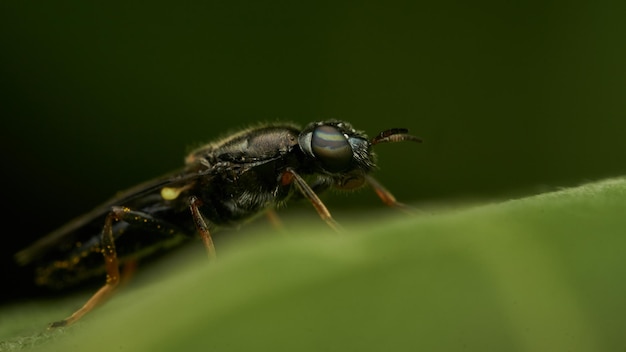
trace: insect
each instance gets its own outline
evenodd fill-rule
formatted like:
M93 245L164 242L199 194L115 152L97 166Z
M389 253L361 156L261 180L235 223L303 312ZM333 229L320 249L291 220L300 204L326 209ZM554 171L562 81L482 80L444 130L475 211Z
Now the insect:
M302 129L290 124L270 124L244 130L219 141L202 146L188 154L183 169L158 179L141 184L122 193L44 237L15 255L18 263L35 266L35 282L40 285L58 288L73 284L98 275L106 276L106 282L82 307L65 319L51 324L52 328L74 323L111 295L120 282L120 265L169 249L199 235L210 258L216 257L211 234L216 228L237 224L259 213L281 206L290 198L305 198L310 201L322 219L334 229L339 227L317 194L328 189L350 190L370 185L385 204L392 206L402 205L369 174L375 169L375 157L371 147L381 143L406 141L421 142L419 138L408 134L408 130L400 128L390 129L382 132L370 140L364 133L356 130L347 122L330 120L311 123Z

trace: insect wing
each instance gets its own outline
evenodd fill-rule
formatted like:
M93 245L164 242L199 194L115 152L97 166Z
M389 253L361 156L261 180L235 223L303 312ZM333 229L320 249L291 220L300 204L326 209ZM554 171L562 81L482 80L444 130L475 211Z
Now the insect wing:
M15 260L22 265L26 265L37 260L43 256L49 251L57 247L63 243L76 242L83 233L82 229L92 225L99 229L103 227L104 219L113 206L123 206L146 197L153 195L159 195L165 187L174 189L193 184L199 178L205 178L210 177L206 171L202 172L187 173L178 171L162 177L145 182L129 189L121 192L107 201L88 212L72 220L54 231L43 237L24 249L15 254Z

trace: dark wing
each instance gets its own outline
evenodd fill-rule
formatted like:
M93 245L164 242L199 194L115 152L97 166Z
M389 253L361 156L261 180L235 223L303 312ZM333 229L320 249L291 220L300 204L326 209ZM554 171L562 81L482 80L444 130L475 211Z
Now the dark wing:
M181 187L194 182L199 178L207 178L209 170L189 173L180 171L166 175L162 177L148 181L122 192L90 211L72 220L61 227L38 240L26 248L15 254L15 259L20 265L25 265L36 260L46 253L50 249L58 246L63 242L71 242L75 241L80 228L84 227L105 216L110 211L112 206L118 205L122 206L143 197L160 192L163 187Z

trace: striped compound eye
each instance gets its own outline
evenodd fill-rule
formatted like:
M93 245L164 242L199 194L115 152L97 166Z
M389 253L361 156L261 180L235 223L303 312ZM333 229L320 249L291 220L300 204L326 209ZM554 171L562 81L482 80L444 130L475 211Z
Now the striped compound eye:
M349 168L353 157L353 151L347 138L343 133L334 126L326 125L322 125L315 128L312 134L311 141L311 149L314 155L326 170L330 172L340 172Z

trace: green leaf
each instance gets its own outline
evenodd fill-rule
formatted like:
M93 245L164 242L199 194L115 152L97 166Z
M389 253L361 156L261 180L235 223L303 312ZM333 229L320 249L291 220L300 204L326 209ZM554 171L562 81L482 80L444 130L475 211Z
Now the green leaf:
M208 265L199 244L146 269L147 273L74 326L41 335L46 322L63 317L82 304L83 295L62 302L63 314L55 303L34 309L14 308L13 313L21 309L42 327L29 337L9 337L0 347L30 350L32 339L37 339L35 350L48 351L253 351L456 351L584 351L623 350L626 346L626 179L612 179L551 193L495 204L408 216L385 210L349 220L339 219L347 232L338 236L317 222L286 219L286 227L292 235L279 236L272 232L231 241L218 250L218 261ZM255 232L249 225L239 232Z

